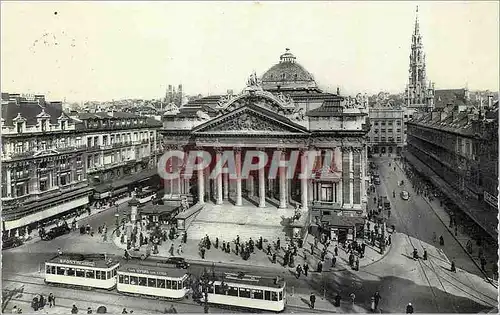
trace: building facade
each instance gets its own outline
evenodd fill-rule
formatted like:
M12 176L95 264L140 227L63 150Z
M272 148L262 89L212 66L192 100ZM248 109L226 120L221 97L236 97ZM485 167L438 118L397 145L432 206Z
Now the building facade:
M87 149L84 136L77 132L76 122L63 112L61 102L47 102L43 95L36 95L32 98L27 98L17 94L2 93L2 116L1 120L2 142L2 157L1 178L2 192L1 196L2 204L2 223L3 235L18 235L37 228L39 223L44 223L56 216L65 214L87 206L91 189L88 184L85 158Z
M258 171L254 171L248 179L229 180L227 174L216 179L207 178L212 166L195 174L196 178L172 180L166 187L165 199L175 199L183 195L192 196L198 203L213 202L218 204L227 203L229 198L235 200L236 206L241 205L242 198L256 198L256 206L263 207L275 204L280 208L298 204L313 225L321 226L341 238L354 235L356 229L363 225L363 218L366 212L367 154L366 137L369 127L367 123L368 110L366 97L356 100L321 91L312 76L296 61L296 57L287 50L280 58L280 62L272 67L259 79L254 73L247 82L247 86L241 93L206 97L190 102L179 109L174 109L165 115L163 133L166 150L174 148L185 151L200 149L208 151L218 160L222 151L234 151L238 161L243 161L248 150L262 150L271 158L276 151L280 152L281 159L289 161L293 151L302 151L298 169L302 172L313 172L319 168L317 163L314 170L305 169L306 152L313 149L331 157L333 170L331 178L300 179L297 174L292 179L284 177L285 168L281 167L277 178L271 178L269 165Z
M405 90L405 97L406 107L426 112L431 111L434 107L434 83L427 82L426 71L426 65L425 54L423 49L422 38L420 32L418 16L418 6L417 8L417 13L414 30L412 37L411 52L409 57L410 61L409 66L409 74L408 83Z
M157 134L163 123L151 118L123 112L102 112L93 114L89 113L80 113L73 117L77 123L77 129L81 132L81 136L86 148L85 164L89 182L95 188L94 199L102 199L119 195L130 191L130 187L140 181L148 180L156 174L156 166L162 137Z
M412 120L408 122L408 153L419 160L436 174L448 189L450 197L459 204L463 211L491 235L496 234L496 217L498 213L497 197L498 191L498 101L496 105L486 111L461 111L458 106L448 111L434 111ZM467 204L474 201L471 205Z
M115 196L128 191L141 181L151 179L156 173L156 166L161 138L157 133L162 123L153 119L127 113L82 113L74 115L63 113L61 102L48 102L42 94L27 98L17 94L2 93L2 117L1 121L2 139L2 159L1 176L2 192L1 196L3 213L2 224L4 235L19 235L64 216L86 208L92 200Z
M375 156L399 156L401 153L405 144L406 137L404 119L405 110L401 108L393 107L391 108L370 108L369 112L369 116L371 127L368 137L369 137L369 149L371 154Z

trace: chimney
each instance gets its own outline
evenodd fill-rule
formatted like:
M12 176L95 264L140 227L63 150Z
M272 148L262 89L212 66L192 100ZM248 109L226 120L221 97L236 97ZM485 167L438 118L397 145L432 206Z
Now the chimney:
M491 108L493 103L493 97L492 95L488 95L488 107Z

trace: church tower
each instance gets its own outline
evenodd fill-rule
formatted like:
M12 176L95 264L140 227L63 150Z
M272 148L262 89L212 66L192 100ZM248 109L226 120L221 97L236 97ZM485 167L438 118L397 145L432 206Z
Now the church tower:
M417 5L414 31L412 35L412 39L409 70L409 80L405 92L406 107L416 109L420 111L431 111L434 106L434 84L430 82L427 84L426 71L425 54L423 50L422 37L420 33L418 15L418 7Z

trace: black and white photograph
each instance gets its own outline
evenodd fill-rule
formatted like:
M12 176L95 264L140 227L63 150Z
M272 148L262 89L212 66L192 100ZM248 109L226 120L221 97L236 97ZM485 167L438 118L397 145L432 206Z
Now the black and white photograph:
M0 207L1 211L1 313L57 314L276 313L498 313L498 243L500 1L68 1L1 1Z

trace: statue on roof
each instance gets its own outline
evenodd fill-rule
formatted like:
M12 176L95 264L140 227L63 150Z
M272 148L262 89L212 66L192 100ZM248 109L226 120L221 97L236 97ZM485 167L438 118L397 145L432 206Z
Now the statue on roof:
M164 115L175 115L179 113L180 111L177 105L176 105L172 102L168 104L165 109Z
M210 116L206 113L200 110L196 112L197 118L200 120L209 120L210 118Z
M250 87L254 87L259 86L259 80L257 76L255 70L250 76L248 80L247 81L247 86Z

